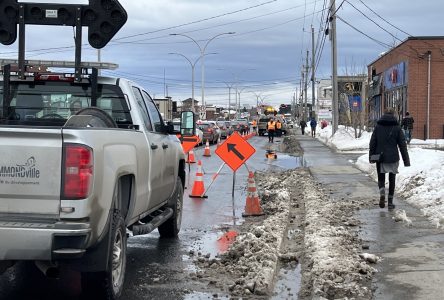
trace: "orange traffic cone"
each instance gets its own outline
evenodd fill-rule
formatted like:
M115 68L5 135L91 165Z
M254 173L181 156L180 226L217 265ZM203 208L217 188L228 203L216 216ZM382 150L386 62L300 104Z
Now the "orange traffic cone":
M196 163L195 158L194 151L192 150L190 150L188 156L187 155L187 160L186 162L191 164L192 163Z
M192 191L189 197L194 198L208 198L208 196L204 195L205 191L203 177L202 166L202 162L199 160L198 162L196 176L193 186Z
M244 217L255 216L259 216L264 215L264 213L260 205L260 202L257 191L253 172L249 171L248 186L248 192L246 200L245 212L241 215Z
M208 157L212 156L211 155L209 144L209 143L208 139L207 139L205 147L203 156Z
M218 136L217 147L220 147L222 143L221 142L220 136L219 138Z

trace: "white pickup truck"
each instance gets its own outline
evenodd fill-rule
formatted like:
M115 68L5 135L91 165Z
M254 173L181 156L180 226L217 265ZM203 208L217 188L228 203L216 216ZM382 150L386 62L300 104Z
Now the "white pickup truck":
M158 110L149 94L140 86L122 78L98 77L94 80L88 75L77 83L70 74L47 73L28 76L25 81L10 77L8 84L0 84L1 89L0 102L0 273L18 261L35 261L38 268L48 276L57 276L62 266L82 272L82 289L87 293L99 293L107 299L117 299L121 293L125 276L127 236L146 234L157 228L162 237L176 237L181 225L183 192L185 179L185 158L179 139L173 134L172 125L165 125ZM189 132L193 132L193 113L183 113L183 124L190 124Z

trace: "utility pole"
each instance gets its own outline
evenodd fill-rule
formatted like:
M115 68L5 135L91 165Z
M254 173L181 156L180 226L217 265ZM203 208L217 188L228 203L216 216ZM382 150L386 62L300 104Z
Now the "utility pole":
M312 82L312 115L314 118L314 113L313 113L315 110L314 111L315 103L315 50L314 33L314 29L312 25L311 29L312 33L312 65L311 63L312 73L311 80Z
M308 94L307 96L308 80L308 73L309 69L308 60L309 52L307 49L306 56L305 73L304 91L304 117L307 118L307 102Z
M97 49L97 55L98 61L100 64L101 60L101 49ZM98 68L98 75L101 76L101 70L102 69Z
M331 42L332 69L332 99L333 127L332 125L334 135L338 129L339 118L338 101L338 89L337 66L337 50L336 27L336 14L335 16L336 11L335 0L330 0L330 29L329 33Z
M302 119L300 120L305 120L305 115L304 117L302 112L303 100L303 89L304 75L303 68L302 66L301 73L300 88L299 103L298 110L300 119L301 117Z

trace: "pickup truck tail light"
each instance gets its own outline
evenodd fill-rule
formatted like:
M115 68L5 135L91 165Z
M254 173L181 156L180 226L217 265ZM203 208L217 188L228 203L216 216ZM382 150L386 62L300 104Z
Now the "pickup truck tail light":
M88 197L91 189L93 177L93 153L92 149L84 145L72 144L68 144L64 146L63 160L62 199L83 199Z

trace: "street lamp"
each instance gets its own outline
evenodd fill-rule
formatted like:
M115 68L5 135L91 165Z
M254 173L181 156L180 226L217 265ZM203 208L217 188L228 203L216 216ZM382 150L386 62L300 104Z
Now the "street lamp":
M245 87L244 87L240 89L237 86L236 88L236 92L238 96L238 103L237 118L240 118L241 102L241 97L240 99L241 93L247 88Z
M260 97L262 101L262 97L261 93L259 93L252 91L248 91L254 94L256 98L256 111L258 116L259 114L258 110L259 108L259 99Z
M197 63L203 56L198 57L194 62L194 63L187 57L184 55L180 53L172 52L174 53L169 53L167 54L173 55L177 55L181 56L187 60L190 63L192 71L192 94L191 109L193 113L195 112L194 103L194 77L195 71L194 73L195 67L195 66ZM216 53L207 53L209 54L205 54L205 55L218 54Z
M227 87L229 90L228 108L228 120L231 120L231 113L230 115L231 109L231 89L233 88L234 84L235 83L232 83L224 82Z
M235 32L228 32L224 33L218 34L208 40L203 47L193 38L185 34L177 33L170 34L170 35L175 36L182 36L187 38L193 41L198 47L200 51L200 57L202 61L202 66L201 71L202 69L201 84L202 104L204 108L204 114L206 114L205 107L205 101L204 97L205 93L204 90L205 90L204 86L205 82L204 77L205 73L204 60L205 51L210 42L220 36L224 35L235 34Z
M235 83L235 104L236 116L239 117L240 97L241 92L245 89L246 89L246 87L242 88L239 92L239 76L243 73L247 71L254 71L258 69L252 68L247 68L249 69L244 69L236 73L231 71L229 71L232 75L234 77L234 81L233 86ZM219 68L216 70L226 70L223 68ZM239 99L238 101L238 97L239 95Z

